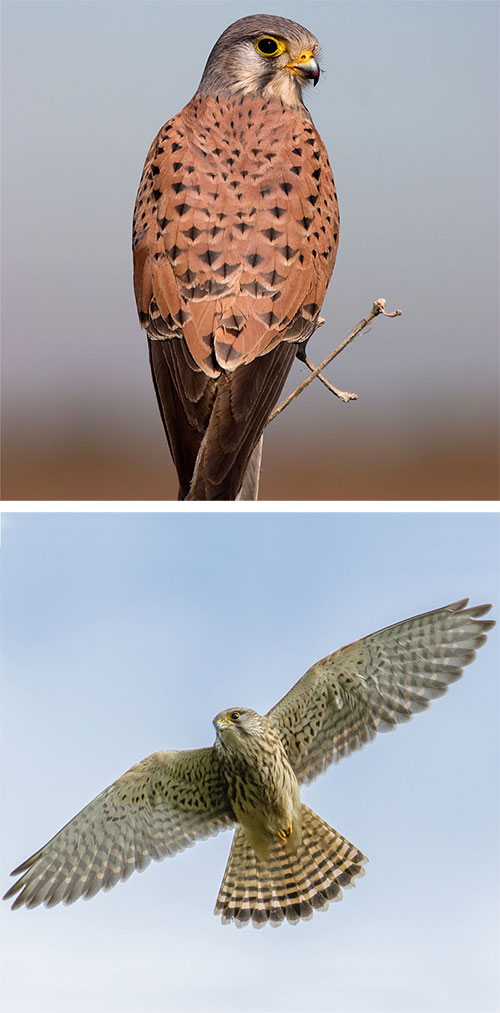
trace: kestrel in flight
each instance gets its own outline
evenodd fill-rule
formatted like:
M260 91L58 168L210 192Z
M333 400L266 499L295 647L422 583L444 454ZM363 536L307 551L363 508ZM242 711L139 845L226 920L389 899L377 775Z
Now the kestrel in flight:
M135 206L133 237L135 294L141 324L147 331L153 380L166 435L178 475L180 500L256 499L264 428L296 357L315 330L336 257L339 228L337 197L327 152L301 97L304 83L319 81L318 41L307 29L285 18L257 14L234 22L220 37L210 54L198 90L190 102L161 128L148 153Z
M462 667L471 662L494 622L481 620L491 605L466 608L466 599L388 627L343 648L316 663L265 717L239 706L222 711L214 720L216 740L212 747L186 751L157 752L140 762L102 792L42 848L12 873L21 876L5 896L16 897L12 907L65 904L110 888L133 872L223 829L237 826L215 910L227 922L277 925L311 918L314 909L324 909L362 874L365 855L300 801L299 785L310 782L328 766L424 708L462 675Z

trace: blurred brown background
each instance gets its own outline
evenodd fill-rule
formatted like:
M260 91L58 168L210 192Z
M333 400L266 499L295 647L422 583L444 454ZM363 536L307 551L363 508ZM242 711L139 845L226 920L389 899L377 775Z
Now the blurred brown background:
M435 425L416 426L413 434L399 434L397 418L393 419L394 429L363 435L350 430L348 425L336 425L336 412L347 413L347 407L326 403L325 412L328 422L328 436L321 439L311 434L310 442L293 432L284 444L277 426L285 427L284 419L274 422L275 433L267 433L259 500L365 500L496 499L498 495L498 444L494 427L482 429L483 436L459 440L438 418ZM162 433L142 442L125 429L104 437L102 441L89 439L85 429L74 429L60 439L14 442L4 451L4 472L3 497L7 499L103 499L176 499L177 489L175 474ZM307 412L305 403L292 406L286 411Z
M323 47L321 84L305 98L329 150L341 204L340 255L323 312L327 322L309 344L309 355L318 363L369 310L374 299L386 296L389 310L401 306L404 316L394 320L378 318L326 372L336 386L358 392L359 400L344 406L316 382L272 424L265 439L261 499L495 499L498 495L498 196L497 7L490 4L374 3L262 3L259 8L302 21L317 34ZM227 24L254 9L240 3L51 3L43 1L4 4L2 435L4 499L173 499L176 484L149 374L146 343L137 322L131 284L130 218L144 158L154 134L194 93L210 47ZM286 389L291 390L307 373L297 362ZM179 43L165 49L165 33ZM147 60L139 41L149 39Z

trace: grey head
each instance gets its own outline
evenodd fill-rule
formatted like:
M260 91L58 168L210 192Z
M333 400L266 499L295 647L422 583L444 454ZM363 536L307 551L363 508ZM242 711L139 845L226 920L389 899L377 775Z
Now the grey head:
M287 105L296 106L302 104L301 91L303 84L312 81L315 85L319 79L320 69L316 58L319 47L316 37L304 27L286 18L263 14L257 14L237 20L223 32L210 53L198 90L201 95L245 96L280 99Z

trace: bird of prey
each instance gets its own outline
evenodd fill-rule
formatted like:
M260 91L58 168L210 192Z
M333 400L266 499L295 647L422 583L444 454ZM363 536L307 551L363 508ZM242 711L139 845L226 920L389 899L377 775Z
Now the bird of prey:
M363 873L364 854L300 801L299 786L310 782L328 766L419 711L461 676L463 666L471 662L494 622L482 619L491 605L466 608L467 598L383 629L336 651L314 665L264 717L242 706L225 709L214 718L216 737L213 747L184 751L157 752L140 762L102 792L45 845L11 874L21 876L4 897L17 897L11 907L66 904L110 888L130 874L221 830L237 826L215 910L226 922L280 925L285 919L294 924L341 897L342 890Z
M302 100L302 85L319 80L318 41L308 30L287 18L257 15L240 19L226 29L210 53L199 87L191 101L162 127L148 152L136 201L133 230L134 284L140 322L147 332L154 385L169 446L178 475L180 500L257 499L263 431L296 356L315 330L336 257L339 228L337 197L326 149Z

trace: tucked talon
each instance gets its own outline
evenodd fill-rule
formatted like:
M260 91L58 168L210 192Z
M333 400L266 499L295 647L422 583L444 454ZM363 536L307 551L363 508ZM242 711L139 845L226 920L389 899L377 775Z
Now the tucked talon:
M277 835L281 840L286 841L290 836L292 832L292 822L290 822L289 826L284 830L278 830Z
M198 749L156 751L113 782L45 845L13 871L17 879L6 893L14 909L69 902L110 888L152 859L174 854L195 840L235 826L235 836L215 908L224 923L263 925L306 920L333 900L341 900L342 890L362 875L366 856L300 801L299 784L308 783L333 760L360 747L377 729L404 721L461 676L463 666L469 664L495 623L481 618L489 612L489 604L467 608L467 598L391 626L336 651L315 664L265 716L234 705L215 716L215 745ZM310 729L315 727L320 713L319 734L311 740ZM290 816L288 829L280 829L281 819ZM273 838L290 842L281 850Z

